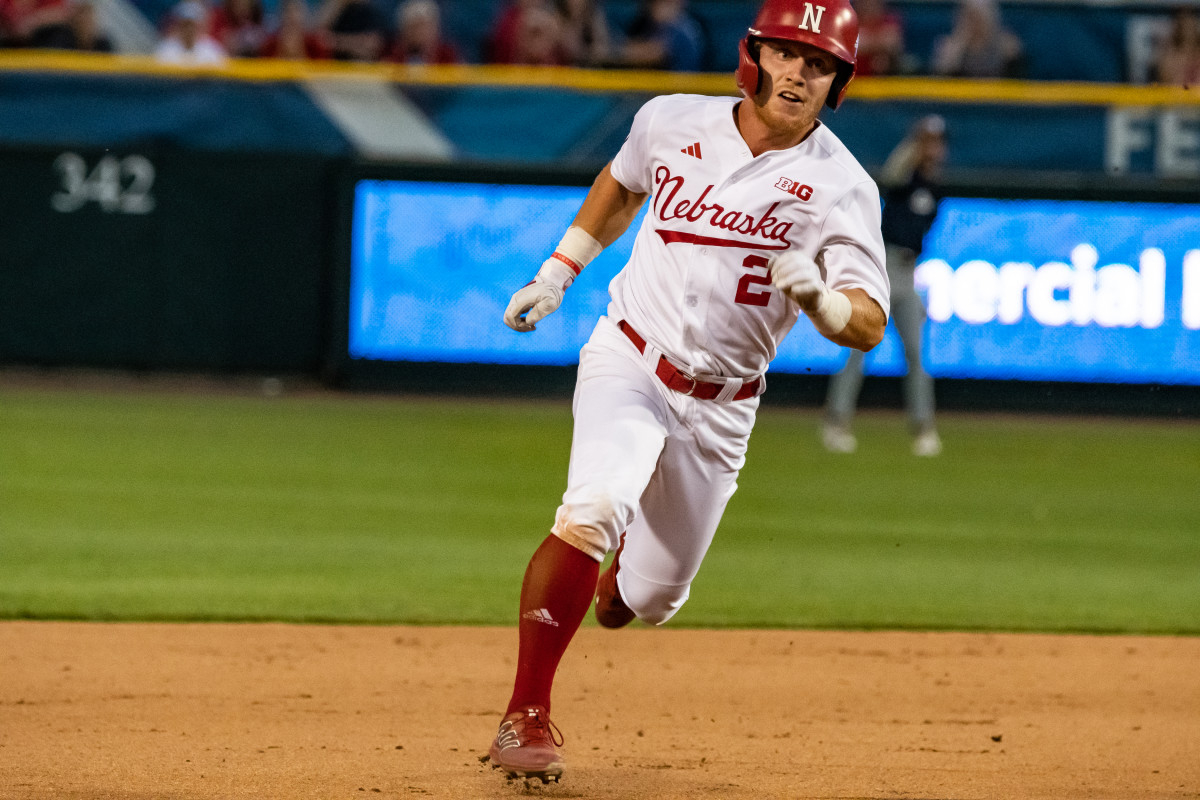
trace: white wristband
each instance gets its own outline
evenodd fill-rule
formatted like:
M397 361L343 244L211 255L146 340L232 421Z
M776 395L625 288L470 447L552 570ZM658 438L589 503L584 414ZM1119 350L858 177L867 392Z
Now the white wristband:
M853 309L850 300L844 293L834 290L826 292L816 310L807 313L817 330L825 336L832 336L841 333L848 325Z
M555 250L555 254L563 256L574 264L576 275L593 260L603 249L603 245L586 231L578 226L570 226Z

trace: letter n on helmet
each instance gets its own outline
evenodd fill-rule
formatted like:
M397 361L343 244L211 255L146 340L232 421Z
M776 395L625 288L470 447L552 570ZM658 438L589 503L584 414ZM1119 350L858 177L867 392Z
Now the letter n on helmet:
M765 0L752 25L739 45L740 59L736 74L737 84L747 98L754 98L761 87L761 69L751 47L753 39L779 39L809 44L830 53L838 62L837 74L825 103L834 110L839 106L855 70L859 27L856 13L848 0Z

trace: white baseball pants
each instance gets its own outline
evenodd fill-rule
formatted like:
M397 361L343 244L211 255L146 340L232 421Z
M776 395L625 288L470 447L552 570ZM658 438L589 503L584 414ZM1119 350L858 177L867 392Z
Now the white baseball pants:
M600 561L618 546L622 532L627 533L617 583L625 603L645 622L662 625L683 605L729 500L734 493L759 403L758 397L723 403L693 398L666 388L652 371L658 355L650 346L644 356L608 317L601 317L588 343L582 349L573 406L574 427L567 487L552 533Z

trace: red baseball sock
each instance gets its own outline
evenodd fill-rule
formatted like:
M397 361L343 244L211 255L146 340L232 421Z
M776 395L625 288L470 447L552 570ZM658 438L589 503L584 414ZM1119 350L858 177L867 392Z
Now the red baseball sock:
M531 559L523 580L520 605L518 665L514 689L506 714L529 705L540 705L549 710L552 684L558 664L594 599L600 564L595 559L551 534L540 546Z

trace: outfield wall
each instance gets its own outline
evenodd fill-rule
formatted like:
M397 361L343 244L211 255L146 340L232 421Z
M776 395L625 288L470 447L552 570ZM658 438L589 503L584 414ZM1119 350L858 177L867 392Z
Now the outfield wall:
M348 237L354 178L370 173L504 184L536 182L583 186L618 146L629 117L645 98L668 90L725 94L730 76L495 69L412 70L245 62L227 70L179 71L141 60L21 53L0 55L0 333L0 364L302 373L353 382L346 366ZM1200 166L1200 101L1192 91L1079 84L881 80L856 82L857 97L829 120L871 168L878 165L915 116L935 110L950 120L953 171L966 195L1023 197L1032 186L1041 196L1192 202ZM390 370L357 370L357 377L390 375L382 384L498 387L508 381L489 367L437 373L436 358ZM1170 275L1162 310L1174 323L1190 312L1181 269L1190 244L1179 243L1179 253L1167 247ZM1189 381L1164 373L1139 377L1136 397L1161 382L1173 399ZM570 365L529 365L559 391L570 388ZM944 305L961 293L951 274L928 272ZM1002 377L966 373L947 377L975 388ZM1184 365L1194 358L1194 332L1177 355ZM881 361L880 375L895 375L893 351ZM1026 389L1054 376L1024 376ZM823 356L815 375L830 371L832 362ZM1058 314L1052 286L1046 313ZM480 362L460 353L448 361ZM573 123L545 125L547 117Z
M695 74L512 67L424 67L246 60L221 68L183 69L161 65L152 59L88 54L0 51L0 147L112 147L175 146L186 151L279 153L396 160L424 160L595 169L617 152L636 110L653 95L676 92L716 95L737 94L732 73ZM857 78L843 106L823 119L869 169L878 168L917 116L936 112L947 118L951 168L1200 177L1200 90L1100 83L996 81L913 78Z
M0 363L111 368L317 372L324 354L325 304L328 291L329 193L336 164L323 157L263 154L205 153L202 157L172 147L0 150L0 218L4 227L0 266Z

